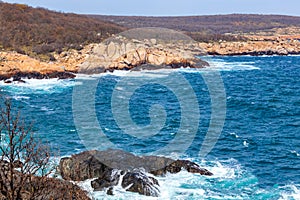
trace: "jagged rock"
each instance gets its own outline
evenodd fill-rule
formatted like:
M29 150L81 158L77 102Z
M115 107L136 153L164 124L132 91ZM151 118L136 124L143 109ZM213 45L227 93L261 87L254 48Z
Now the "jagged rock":
M103 174L98 178L97 179L92 181L91 184L95 191L101 191L107 188L112 188L110 187L118 185L118 183L120 179L120 174L119 170L113 170L107 169L109 170L105 170Z
M4 80L6 84L7 83L11 83L14 82L25 83L24 78L31 79L47 79L52 78L67 79L71 79L76 77L76 75L72 73L68 72L52 72L43 74L39 72L22 72L18 71L20 72L14 72L13 74L9 74L2 76L0 74L0 80ZM11 76L14 79L10 80Z
M122 187L127 189L125 190L127 191L134 192L138 193L142 195L157 197L159 196L160 192L159 188L159 184L157 180L155 178L147 176L144 172L140 171L133 171L135 172L130 172L126 173L124 177L123 176Z
M134 70L134 68L138 67L145 64L156 65L160 68L167 66L172 66L172 68L187 67L197 68L204 67L204 65L200 65L204 62L194 57L195 54L200 51L201 48L197 45L191 45L186 47L194 50L183 50L183 46L172 44L158 44L154 38L150 43L139 41L139 40L123 42L125 41L115 42L110 41L107 45L107 51L100 55L98 54L104 50L103 44L95 45L93 49L90 53L86 60L82 63L80 67L79 72L84 73L88 73L97 71L101 72L104 70L96 70L99 68L103 68L108 71L112 71L116 69L121 70ZM207 62L205 66L208 66Z
M113 196L114 195L113 191L113 187L110 187L107 191L107 193L105 194Z
M105 151L86 151L79 154L73 155L70 157L62 158L59 166L62 177L67 180L82 181L88 179L101 177L108 171L115 169L126 171L131 171L135 169L143 168L147 172L152 173L156 175L162 175L168 172L177 173L183 168L193 173L199 173L205 175L212 175L212 173L208 173L208 171L199 167L197 164L189 161L179 160L178 161L168 158L156 156L136 156L130 153L119 150L114 150L110 149ZM156 172L158 170L163 170L160 173ZM171 168L177 168L177 171Z
M183 169L187 170L188 172L202 174L200 175L205 175L209 176L213 175L211 172L206 169L202 168L197 164L187 160L176 160L176 161L165 167L165 168L149 172L157 176L158 175L163 175L167 173L167 172L172 173L177 173L181 171Z

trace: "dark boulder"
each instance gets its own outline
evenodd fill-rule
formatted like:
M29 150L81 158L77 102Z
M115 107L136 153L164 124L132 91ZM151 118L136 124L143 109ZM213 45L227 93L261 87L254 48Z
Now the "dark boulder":
M172 173L178 173L183 169L184 169L191 173L195 173L208 176L212 176L214 174L212 173L206 169L202 168L197 164L193 162L186 160L176 160L176 161L165 167L165 168L149 172L154 175L159 176L166 174L167 172Z
M76 75L70 72L54 72L43 74L39 72L24 72L18 71L11 74L3 75L1 76L0 74L0 80L3 80L7 82L7 83L11 83L13 81L24 83L25 81L21 79L27 78L30 79L47 79L51 78L68 79L72 79L76 77ZM8 80L8 79L12 78L12 81Z
M106 173L110 172L115 169L126 171L131 171L142 168L147 172L151 173L154 175L163 175L168 172L173 173L177 173L184 169L192 173L197 173L203 175L211 176L212 173L193 162L186 160L174 160L169 158L157 156L136 156L133 154L119 150L114 150L110 149L105 151L86 151L79 154L73 155L70 157L62 158L59 165L59 169L62 176L65 180L82 181L87 179L103 177Z
M120 171L118 170L106 170L100 177L95 180L94 179L91 183L92 188L96 191L102 191L106 189L107 188L112 188L114 186L118 185L120 178Z
M142 195L157 197L158 197L160 193L158 181L154 178L146 175L144 172L140 171L132 171L134 172L130 172L126 173L124 177L123 176L122 187L127 189L125 190L127 191L134 192L138 193Z

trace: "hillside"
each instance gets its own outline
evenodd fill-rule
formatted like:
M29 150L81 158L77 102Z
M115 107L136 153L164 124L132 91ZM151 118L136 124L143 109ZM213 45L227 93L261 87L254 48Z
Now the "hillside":
M21 4L15 4L1 3L0 1L0 49L11 50L15 50L21 53L33 56L38 55L43 55L49 57L49 53L54 51L59 52L69 48L78 49L82 48L81 45L83 45L94 42L99 42L113 34L121 32L125 28L110 22L106 22L81 15L62 13L52 11L42 8L34 8Z
M129 28L152 27L160 27L178 30L186 32L197 40L206 42L211 41L216 41L220 39L224 39L229 41L240 40L245 40L242 36L251 34L262 35L291 34L300 33L300 17L276 15L232 14L230 15L222 15L200 16L170 17L152 17L130 16L114 16L94 15L90 15L91 17L106 21L112 22ZM235 34L235 37L231 36Z

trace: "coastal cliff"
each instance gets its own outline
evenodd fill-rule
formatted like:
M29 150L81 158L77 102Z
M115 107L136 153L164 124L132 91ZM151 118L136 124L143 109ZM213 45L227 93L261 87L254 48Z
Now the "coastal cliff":
M195 55L250 55L254 56L265 55L279 55L300 54L300 34L293 36L269 37L251 37L248 41L234 42L223 41L207 43L199 43L195 42L191 43L160 43L155 39L142 41L136 40L124 40L124 38L120 41L106 41L106 43L92 44L86 46L81 50L71 50L65 51L59 54L54 54L54 61L48 62L44 62L34 58L14 52L0 52L0 80L6 80L8 83L12 81L19 81L23 78L35 78L39 79L50 78L74 78L76 73L83 73L87 74L98 73L111 72L115 70L140 70L144 69L153 70L163 68L178 68L182 67L197 68L208 67L209 64L195 57Z

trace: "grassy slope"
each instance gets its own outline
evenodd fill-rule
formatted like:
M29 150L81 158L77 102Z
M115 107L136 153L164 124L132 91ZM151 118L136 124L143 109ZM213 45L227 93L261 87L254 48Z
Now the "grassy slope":
M81 15L61 13L47 10L42 8L34 8L21 4L16 4L0 3L0 48L7 50L13 50L30 55L47 55L54 51L60 51L66 48L81 48L81 45L87 44L93 42L99 42L113 34L121 32L124 28L113 23L100 20Z

